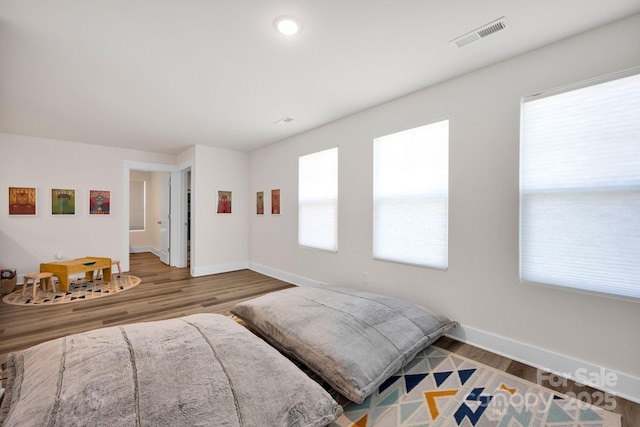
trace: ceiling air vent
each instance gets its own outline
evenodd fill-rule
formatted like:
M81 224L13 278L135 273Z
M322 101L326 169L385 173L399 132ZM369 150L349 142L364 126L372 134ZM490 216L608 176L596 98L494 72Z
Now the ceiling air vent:
M504 16L481 27L455 39L450 42L455 45L459 48L461 48L478 41L484 38L501 31L507 29L507 22Z
M295 119L292 118L287 116L273 123L275 124L284 125L289 123Z

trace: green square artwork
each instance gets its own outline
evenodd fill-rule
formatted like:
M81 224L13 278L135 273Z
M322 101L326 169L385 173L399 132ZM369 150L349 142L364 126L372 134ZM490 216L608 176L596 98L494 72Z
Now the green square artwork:
M71 189L51 189L51 211L52 215L75 215L75 190Z

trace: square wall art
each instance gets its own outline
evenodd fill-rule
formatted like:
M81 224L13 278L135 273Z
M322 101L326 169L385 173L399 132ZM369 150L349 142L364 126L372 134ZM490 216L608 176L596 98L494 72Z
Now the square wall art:
M218 198L217 213L232 213L232 191L218 191Z
M275 215L279 215L281 213L280 206L280 189L273 189L275 190L271 190L271 208L272 212L271 213Z
M100 190L89 190L89 215L106 215L110 214L110 191Z
M76 194L74 189L51 189L51 215L75 215L75 194Z
M264 213L264 192L262 191L256 193L256 214L261 215L265 214Z
M9 215L36 215L36 188L26 187L9 187L8 197Z

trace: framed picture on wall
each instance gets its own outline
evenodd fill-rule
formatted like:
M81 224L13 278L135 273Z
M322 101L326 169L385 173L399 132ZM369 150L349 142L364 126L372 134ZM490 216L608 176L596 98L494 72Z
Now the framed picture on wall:
M89 215L106 215L110 214L110 191L102 190L89 190Z
M36 215L37 211L37 193L36 188L28 187L9 187L8 196L9 215Z
M265 214L264 213L264 192L262 191L256 193L256 214L261 215Z
M274 215L278 215L281 213L280 204L280 189L275 189L271 190L271 213Z
M232 191L218 191L217 213L232 213Z
M76 199L75 197L76 193L74 189L51 189L51 215L75 215L75 207Z

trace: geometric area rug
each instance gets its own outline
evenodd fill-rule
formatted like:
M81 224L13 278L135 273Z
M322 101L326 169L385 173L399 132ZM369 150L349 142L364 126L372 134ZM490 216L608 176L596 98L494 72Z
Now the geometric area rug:
M420 427L453 426L473 427L504 426L621 427L621 416L577 400L544 387L431 345L419 354L414 360L389 379L361 404L350 402L344 405L344 413L330 427L390 427L403 426Z
M81 278L71 280L69 284L69 289L67 293L59 292L43 291L39 287L35 298L32 297L31 287L30 286L25 295L21 297L22 286L5 296L2 301L7 304L27 306L49 306L59 304L81 301L91 300L115 294L133 288L141 282L140 278L136 276L122 274L119 278L113 274L111 282L105 282L100 279L91 281ZM55 289L59 289L58 283Z

